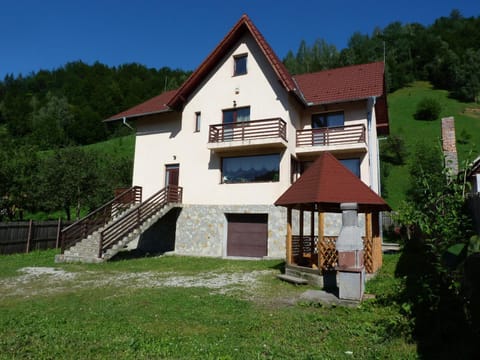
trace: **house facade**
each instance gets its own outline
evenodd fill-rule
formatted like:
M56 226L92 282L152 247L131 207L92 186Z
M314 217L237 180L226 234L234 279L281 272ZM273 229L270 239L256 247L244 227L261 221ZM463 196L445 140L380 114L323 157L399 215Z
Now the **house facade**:
M138 246L152 251L167 232L172 243L171 250L178 254L223 257L285 258L285 209L273 204L321 153L329 151L376 193L380 190L378 135L389 133L383 63L372 63L295 76L290 75L248 16L244 15L207 58L179 89L167 92L112 117L108 121L122 120L135 126L136 134L133 185L142 187L144 199L170 184L183 187L183 202L175 216L167 216L149 231L148 242L139 240ZM331 215L331 232L338 232L338 217Z

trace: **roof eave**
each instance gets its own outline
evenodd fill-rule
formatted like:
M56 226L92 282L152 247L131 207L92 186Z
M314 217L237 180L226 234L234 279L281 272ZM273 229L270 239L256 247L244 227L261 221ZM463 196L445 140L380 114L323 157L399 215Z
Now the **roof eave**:
M125 116L121 116L110 118L103 120L103 122L112 122L121 120L125 119L132 120L136 118L147 116L169 112L173 112L175 110L168 108L170 109L161 110L152 112L148 112L130 115Z

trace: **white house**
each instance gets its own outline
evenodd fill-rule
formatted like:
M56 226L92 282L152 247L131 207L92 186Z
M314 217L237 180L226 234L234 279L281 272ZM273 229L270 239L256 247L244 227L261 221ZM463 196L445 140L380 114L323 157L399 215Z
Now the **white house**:
M139 105L111 117L107 121L125 121L135 126L136 134L133 185L142 187L144 199L168 185L180 185L183 189L182 205L176 212L159 220L138 243L147 250L165 241L175 253L201 256L285 258L285 210L273 204L321 153L329 151L376 193L380 190L379 158L377 135L388 133L384 64L380 62L353 66L307 74L292 76L275 54L248 16L244 15L179 89L166 92Z

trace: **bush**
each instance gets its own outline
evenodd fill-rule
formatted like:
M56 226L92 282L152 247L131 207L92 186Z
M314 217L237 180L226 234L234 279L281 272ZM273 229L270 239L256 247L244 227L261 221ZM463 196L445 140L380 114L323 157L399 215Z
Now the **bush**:
M423 98L417 105L416 111L413 117L417 120L435 120L439 118L441 110L441 105L439 101L433 98Z

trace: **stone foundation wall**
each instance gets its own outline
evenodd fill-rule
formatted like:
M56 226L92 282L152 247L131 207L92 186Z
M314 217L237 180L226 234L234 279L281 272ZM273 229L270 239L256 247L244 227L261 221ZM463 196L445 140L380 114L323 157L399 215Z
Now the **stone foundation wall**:
M268 253L267 258L284 258L286 252L285 247L286 225L286 209L281 207L276 207L272 205L194 205L184 204L177 220L176 229L175 253L183 255L197 256L226 257L227 231L227 214L268 214Z

